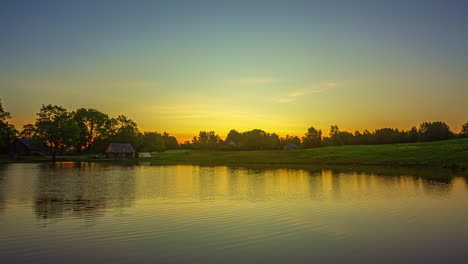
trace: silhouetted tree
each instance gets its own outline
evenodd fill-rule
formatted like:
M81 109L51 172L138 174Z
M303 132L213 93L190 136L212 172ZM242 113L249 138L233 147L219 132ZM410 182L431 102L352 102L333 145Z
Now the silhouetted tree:
M439 122L425 122L421 123L419 130L422 142L423 141L434 141L445 140L449 139L453 137L453 133L450 130L448 125L443 122L437 121Z
M162 151L166 150L166 148L164 140L162 135L158 133L154 132L145 132L142 136L142 142L141 151L148 152L158 151Z
M239 143L239 148L247 150L253 150L274 149L280 149L280 141L278 135L274 134L270 134L262 130L258 129L253 130L244 132L243 131L241 139Z
M302 137L302 144L304 148L309 148L318 147L321 145L322 141L322 131L320 130L315 129L314 127L310 127L304 137Z
M468 122L466 123L462 126L462 129L460 135L463 137L468 137Z
M172 136L171 136L166 132L164 132L162 136L164 143L166 149L171 150L177 149L179 148L179 144L176 138Z
M111 132L108 140L109 142L124 143L128 143L132 145L135 149L139 149L142 139L136 123L132 120L123 115L121 115L116 118L112 118L110 122L111 126Z
M236 145L239 144L242 138L242 134L237 131L233 129L232 130L231 129L226 137L225 142L229 143L227 142L231 141L234 142Z
M64 108L62 106L50 105L43 105L41 108L35 123L36 133L37 137L43 142L52 155L52 159L55 160L57 154L61 153L65 150L70 150L74 145L75 147L79 136L79 128L73 118L73 115Z
M19 134L19 137L21 138L25 138L32 139L35 134L36 129L33 124L25 124L27 125L23 125L23 128Z
M204 131L200 131L199 134L199 136L194 138L193 143L210 144L216 144L222 142L221 138L213 131L208 132Z
M4 109L1 100L0 101L0 152L3 153L7 153L10 145L14 140L16 136L17 132L17 131L13 125L7 121L11 118L11 114Z
M420 136L418 131L416 127L412 127L411 130L408 131L408 136L409 142L416 142L418 141Z
M280 143L282 147L283 147L288 144L294 144L299 147L300 145L301 147L301 139L297 136L292 136L286 135L284 138L280 138Z
M110 132L111 126L111 122L108 115L101 112L95 109L91 109L79 108L74 114L74 119L77 123L80 130L80 134L78 143L77 148L79 150L90 150L96 140L105 138Z

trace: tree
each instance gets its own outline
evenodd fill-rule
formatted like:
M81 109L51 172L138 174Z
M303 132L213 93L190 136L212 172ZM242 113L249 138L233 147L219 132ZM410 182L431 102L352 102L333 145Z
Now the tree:
M27 125L23 125L23 128L19 134L19 137L23 138L27 138L30 139L34 137L36 129L33 124L25 124Z
M198 137L196 136L193 138L192 143L189 147L195 149L208 149L206 150L220 149L223 142L219 135L218 135L213 131L200 131Z
M344 143L340 135L341 132L340 131L337 125L332 125L330 129L329 136L334 146L335 145L343 145Z
M275 133L267 133L265 140L265 149L279 149L281 145L279 136Z
M141 142L141 134L138 129L137 124L132 120L123 115L121 115L116 118L112 118L110 122L111 127L110 132L109 141L119 143L127 143L131 144L135 149L139 149Z
M436 141L445 140L449 139L453 137L453 133L450 130L448 125L443 122L437 121L439 122L425 122L421 123L419 130L421 137L422 141Z
M310 127L304 137L302 137L302 144L304 148L309 148L318 147L321 145L322 141L322 131L320 130L315 129L314 127Z
M265 142L268 135L265 131L258 129L254 129L254 130L243 132L241 141L239 145L242 149L251 150L257 150L266 149L266 142Z
M164 140L162 135L158 133L154 132L145 132L142 137L142 145L141 150L147 152L159 151L163 151L167 149L166 148Z
M461 133L460 133L462 137L468 137L468 122L466 123L462 126L462 128Z
M194 138L193 143L212 144L217 144L222 142L222 140L219 135L218 135L213 131L208 132L204 131L200 131L198 137Z
M408 131L408 141L411 142L416 142L418 141L420 136L418 131L416 127L412 127L411 130Z
M80 130L80 134L79 141L77 146L79 150L85 150L89 151L92 146L97 139L107 137L110 131L111 125L110 119L107 114L105 114L95 109L91 109L79 108L74 114L74 119L77 123Z
M242 137L241 133L233 129L231 130L230 130L225 140L225 142L227 142L231 141L235 143L235 144L239 144L240 140L241 142Z
M169 133L165 132L164 132L162 136L164 143L166 149L171 150L177 149L179 148L179 144L177 140L174 136L170 136Z
M301 139L297 136L292 136L286 135L286 137L280 139L280 143L283 147L284 146L287 144L294 144L298 146L302 145L301 144Z
M55 161L57 153L61 153L65 150L69 150L76 145L79 135L79 128L73 118L73 115L64 108L62 106L50 105L42 105L39 113L37 113L37 117L35 125L37 137L44 143L46 148L52 153L52 159Z
M4 109L1 100L0 101L0 152L3 153L7 153L10 145L14 140L16 136L17 132L17 131L13 125L7 121L11 118L11 114Z

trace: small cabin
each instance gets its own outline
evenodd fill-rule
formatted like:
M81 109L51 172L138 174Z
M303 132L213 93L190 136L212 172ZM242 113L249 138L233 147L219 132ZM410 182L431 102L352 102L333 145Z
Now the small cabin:
M30 139L26 138L16 138L10 148L11 149L11 153L16 156L40 156L44 155L42 147L35 143Z
M135 157L135 151L131 144L115 143L110 143L105 152L105 153L108 158L131 158Z

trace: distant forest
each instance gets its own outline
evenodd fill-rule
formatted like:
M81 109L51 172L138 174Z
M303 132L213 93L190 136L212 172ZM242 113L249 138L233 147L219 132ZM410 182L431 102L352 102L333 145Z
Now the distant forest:
M38 113L34 124L25 124L21 130L17 130L9 121L11 114L4 109L0 100L0 152L9 153L9 147L16 138L29 138L35 143L43 145L46 150L54 156L59 154L88 153L100 153L104 152L109 143L130 143L139 152L150 152L180 149L215 150L271 150L320 147L327 146L356 145L384 144L435 141L468 137L468 122L463 125L459 133L452 132L447 124L443 122L423 122L418 127L414 127L409 130L402 130L390 128L377 129L371 132L367 130L351 132L341 131L337 125L332 125L328 137L323 136L320 129L310 127L302 137L296 136L289 136L281 137L274 133L269 133L259 129L243 132L231 130L224 140L213 131L202 131L190 141L179 144L176 138L165 132L140 132L135 122L123 115L113 118L98 110L81 108L71 112L60 106L54 105L43 105Z

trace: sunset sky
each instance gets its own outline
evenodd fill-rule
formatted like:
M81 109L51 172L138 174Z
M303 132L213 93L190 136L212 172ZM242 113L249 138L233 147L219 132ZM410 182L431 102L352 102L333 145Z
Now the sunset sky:
M468 119L468 3L463 1L356 1L341 1L210 1L2 1L0 8L0 96L6 109L13 114L13 123L20 129L23 124L33 122L41 104L58 104L72 111L80 107L95 108L112 116L123 114L137 122L141 131L166 131L182 140L190 138L201 130L214 130L224 137L231 128L243 131L258 128L283 135L290 134L303 135L310 126L323 129L327 135L330 125L337 124L341 129L350 131L388 127L407 129L424 121L444 121L457 133Z

